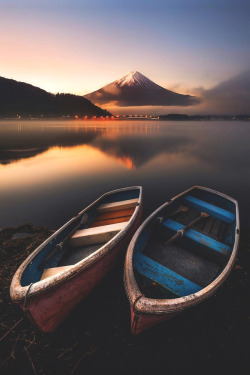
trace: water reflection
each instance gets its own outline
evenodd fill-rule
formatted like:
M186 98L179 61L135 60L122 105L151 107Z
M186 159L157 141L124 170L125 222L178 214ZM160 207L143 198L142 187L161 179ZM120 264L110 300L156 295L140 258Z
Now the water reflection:
M0 200L1 210L0 225L13 225L29 221L36 223L57 227L91 201L104 192L118 187L139 184L144 186L146 203L145 208L147 214L163 202L192 185L198 184L214 188L229 194L240 200L243 220L247 218L247 211L250 207L248 195L250 184L250 155L249 147L250 141L249 124L242 122L184 122L124 121L100 121L44 122L0 122Z
M118 122L105 125L80 123L63 125L61 123L44 125L44 124L26 124L22 127L22 123L12 124L8 127L4 127L0 128L0 164L8 164L26 158L30 158L43 153L53 147L72 147L80 145L90 145L113 157L129 169L135 169L139 167L149 160L165 150L170 153L174 150L178 150L180 146L188 142L186 137L173 134L169 134L168 139L161 139L159 136L160 125L153 122L149 124L140 122Z

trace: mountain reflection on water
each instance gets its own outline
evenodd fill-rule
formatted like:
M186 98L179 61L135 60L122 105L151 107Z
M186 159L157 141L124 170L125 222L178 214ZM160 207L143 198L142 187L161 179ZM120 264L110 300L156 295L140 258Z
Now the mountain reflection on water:
M123 186L143 185L145 193L145 213L147 214L165 201L189 187L197 184L210 187L229 194L239 200L242 217L245 223L250 205L248 195L250 184L250 141L249 122L176 122L150 121L123 121L5 121L0 122L0 199L1 209L0 226L13 225L29 221L34 223L57 227L101 194L107 191Z

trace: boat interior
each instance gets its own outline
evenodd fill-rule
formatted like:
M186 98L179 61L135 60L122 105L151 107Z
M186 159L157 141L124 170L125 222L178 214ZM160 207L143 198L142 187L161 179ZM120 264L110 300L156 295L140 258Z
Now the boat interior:
M46 245L28 265L24 271L21 280L21 285L24 286L37 282L66 270L95 252L96 252L122 230L127 226L128 222L132 216L138 203L140 191L137 187L129 190L123 190L108 194L99 200L82 215L71 222L55 237ZM59 245L64 242L62 246Z
M138 285L141 291L146 297L156 299L171 299L185 296L195 293L209 285L220 274L227 263L233 250L236 221L236 207L233 202L217 194L199 188L195 188L173 201L159 212L146 226L138 238L134 248L133 263L134 274ZM179 233L179 237L168 244L168 240L195 220L197 222L184 232ZM206 213L205 218L202 213Z

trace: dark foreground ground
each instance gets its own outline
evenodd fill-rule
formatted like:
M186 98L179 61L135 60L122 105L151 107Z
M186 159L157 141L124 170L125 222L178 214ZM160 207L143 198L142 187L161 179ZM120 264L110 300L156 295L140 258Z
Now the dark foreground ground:
M37 331L25 317L12 331L11 329L23 316L22 310L10 301L9 286L13 275L19 265L35 247L51 234L47 228L25 225L17 228L6 228L0 231L1 287L0 306L1 310L0 333L0 374L7 374L156 374L237 374L250 374L249 353L250 349L249 330L250 316L249 305L250 230L243 229L238 257L236 264L229 278L214 296L201 304L137 337L133 337L130 332L129 306L123 287L122 267L116 269L81 303L55 333L45 335ZM29 237L11 239L14 233L21 232L31 233Z

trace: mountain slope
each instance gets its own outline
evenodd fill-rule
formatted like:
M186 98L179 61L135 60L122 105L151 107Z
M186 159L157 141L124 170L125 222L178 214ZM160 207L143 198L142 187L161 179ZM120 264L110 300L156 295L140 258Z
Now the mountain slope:
M57 94L55 95L39 88L26 83L0 77L0 117L3 117L30 116L34 117L43 115L45 117L70 116L105 116L110 114L106 111L96 106L84 97L68 94Z
M105 86L102 88L89 94L85 95L86 98L99 105L109 104L110 105L115 105L123 107L132 106L187 106L199 103L199 99L189 95L182 95L166 89L158 85L137 71L135 71L130 73L118 80Z

